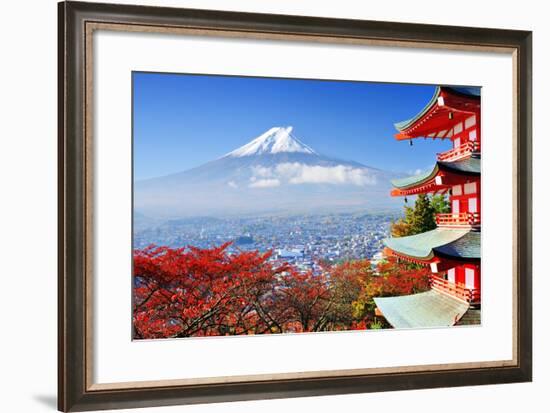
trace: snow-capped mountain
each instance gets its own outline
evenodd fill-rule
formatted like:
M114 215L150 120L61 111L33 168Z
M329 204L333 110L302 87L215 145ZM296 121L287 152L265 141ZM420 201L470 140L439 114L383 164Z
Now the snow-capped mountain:
M393 208L400 204L389 196L390 179L396 178L395 174L366 166L357 162L341 160L320 154L293 135L293 127L272 128L246 144L217 159L192 169L171 175L136 182L134 194L134 208L139 213L151 218L171 218L197 216L217 216L263 214L271 213L338 212L358 210L372 211Z
M292 133L292 126L286 127L273 127L258 137L247 144L227 154L226 156L235 157L251 156L267 154L288 153L300 153L317 154L314 150L297 139Z

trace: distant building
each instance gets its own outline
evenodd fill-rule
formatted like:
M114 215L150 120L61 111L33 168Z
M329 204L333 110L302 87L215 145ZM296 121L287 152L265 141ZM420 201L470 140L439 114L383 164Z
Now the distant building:
M382 251L380 251L378 252L372 256L371 261L370 259L371 267L374 269L376 269L379 263L384 260L384 255Z
M399 132L396 136L397 140L412 140L416 138L449 139L453 145L452 149L437 155L437 160L430 172L394 181L391 196L404 196L420 194L449 194L451 213L436 215L437 228L421 234L398 238L389 238L384 241L387 254L414 263L430 266L432 272L431 281L431 291L410 296L374 298L378 310L392 326L397 328L443 326L450 326L460 322L465 313L478 314L481 306L480 232L481 228L481 199L480 190L481 138L480 97L479 88L437 87L434 95L428 104L413 118L395 125Z
M304 254L303 250L294 249L290 250L282 249L280 249L276 251L277 258L282 259L296 259L301 258L305 255Z
M246 245L253 244L254 242L254 238L248 235L243 235L245 236L240 236L235 239L235 245Z

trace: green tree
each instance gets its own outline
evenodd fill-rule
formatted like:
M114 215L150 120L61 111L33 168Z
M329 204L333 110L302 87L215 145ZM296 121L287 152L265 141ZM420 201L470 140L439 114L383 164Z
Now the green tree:
M430 230L436 227L435 219L434 215L435 211L427 194L419 194L416 200L414 208L408 215L407 219L411 226L409 235L419 234Z
M441 213L449 213L450 211L450 204L448 200L446 199L444 195L434 195L431 199L431 204L436 214Z
M450 205L444 195L435 195L431 198L425 194L419 194L415 202L414 207L404 206L404 217L392 223L390 230L392 236L399 237L413 235L425 232L436 228L435 213L446 213L450 212Z

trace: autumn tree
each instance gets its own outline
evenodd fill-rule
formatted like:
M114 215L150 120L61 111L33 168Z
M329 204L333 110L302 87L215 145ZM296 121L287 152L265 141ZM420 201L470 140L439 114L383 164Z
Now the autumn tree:
M418 267L414 268L406 263L401 262L394 257L388 257L387 259L379 263L377 267L377 275L370 278L363 284L362 289L357 300L353 304L354 317L364 319L369 323L375 322L375 306L374 297L396 296L414 294L429 290L430 286L429 278L431 273L428 267Z
M411 234L411 225L407 220L406 218L399 218L399 219L391 223L390 229L390 233L392 237L402 237L407 236ZM410 207L406 207L404 208L409 208L410 210Z
M264 333L279 328L276 321L265 306L270 301L263 299L274 293L277 277L288 269L286 265L274 266L267 262L271 253L245 252L229 255L226 251L229 244L224 244L214 249L153 247L135 251L134 256L134 334L136 338L181 337L204 335L214 335Z
M299 332L331 331L361 328L360 321L353 314L353 302L358 299L364 285L373 274L369 260L353 260L331 265L325 264L321 272L316 274L310 271L302 273L292 269L283 277L281 286L278 290L278 301L281 306L287 309L287 315L286 331Z
M182 337L197 336L255 334L339 330L358 327L352 313L352 306L372 272L368 261L352 262L331 266L326 265L321 272L301 271L287 263L277 264L269 260L270 253L249 252L227 253L228 243L212 249L152 247L134 251L134 337L140 338Z
M374 272L369 260L363 259L348 261L335 266L330 269L331 283L333 290L333 298L334 304L329 315L329 324L332 330L364 328L367 326L361 326L362 319L354 315L353 305L355 301L359 299L361 293L365 285L371 282Z
M280 311L286 311L285 316L283 318L285 326L284 330L288 332L305 332L322 331L325 326L328 315L333 304L331 286L328 282L325 274L315 275L312 271L300 272L294 269L290 269L281 279L280 288L277 289L275 299L280 307Z

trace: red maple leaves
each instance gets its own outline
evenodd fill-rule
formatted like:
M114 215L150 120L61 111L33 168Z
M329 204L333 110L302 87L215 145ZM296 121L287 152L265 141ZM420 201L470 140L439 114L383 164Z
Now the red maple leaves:
M385 281L377 280L368 260L349 262L334 266L327 266L320 273L302 272L287 263L278 264L270 260L271 253L250 252L228 253L227 248L231 244L227 243L213 249L152 247L134 251L134 297L133 318L135 338L155 338L232 335L360 329L368 328L366 315L356 312L357 301L370 295L372 287L382 282L386 286L378 291L390 288L392 294L410 290L417 282L414 274L403 278L397 274L393 279L383 275Z
M231 255L226 253L228 243L212 249L172 249L165 247L151 247L134 252L134 326L135 336L139 338L180 337L210 335L260 333L273 327L273 323L262 310L261 298L269 294L277 276L286 270L286 266L274 267L266 263L270 255L256 252L245 252Z

